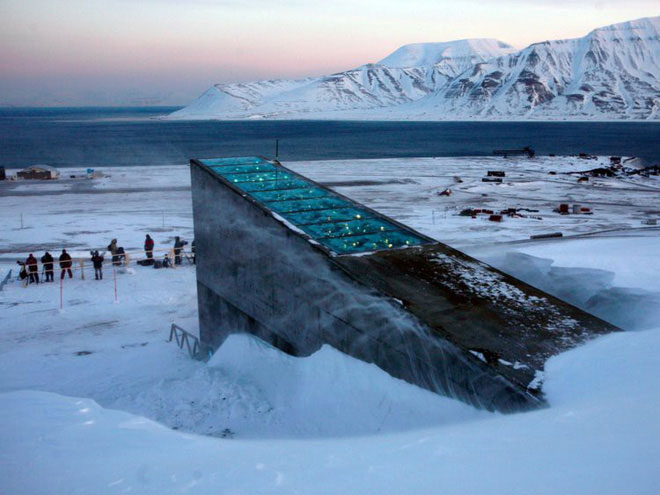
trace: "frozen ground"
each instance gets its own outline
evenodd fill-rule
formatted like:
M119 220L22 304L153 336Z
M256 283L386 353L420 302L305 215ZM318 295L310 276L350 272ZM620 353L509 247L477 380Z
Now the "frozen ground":
M594 168L596 162L567 158L542 159L441 158L298 163L285 164L434 237L454 245L578 304L620 319L637 331L607 336L549 361L544 388L551 408L530 413L506 416L486 413L395 380L378 369L327 348L304 360L286 356L246 336L231 338L208 364L196 362L166 340L171 322L197 332L194 270L188 265L174 271L137 267L117 274L119 302L115 302L112 272L106 270L104 281L65 279L63 308L60 312L58 283L23 288L11 281L0 294L0 493L439 493L657 493L660 434L658 387L660 382L659 230L641 227L640 219L658 216L658 179L599 179L583 187L571 176L549 176L547 172ZM187 167L107 168L112 177L91 181L0 184L0 206L6 215L0 234L0 274L39 245L57 252L62 245L81 253L105 246L113 236L129 250L140 250L146 231L151 233L159 248L170 248L174 234L192 238L192 221ZM518 206L537 209L542 220L507 218L502 224L452 215L466 206L495 209ZM557 203L570 200L593 208L594 216L561 216L551 211ZM570 235L614 229L611 233L548 241L525 241L531 233L561 231ZM498 186L480 182L486 170L505 169L514 184ZM448 198L435 195L449 185L455 193ZM461 175L463 182L453 187L453 175Z
M454 246L479 245L528 239L530 235L558 232L571 235L642 227L641 220L660 217L660 177L592 178L586 183L577 183L577 176L563 174L609 165L609 159L586 160L573 157L538 157L534 159L485 157L441 157L349 161L286 162L286 166L409 225L430 236ZM105 247L113 236L128 250L141 249L146 231L156 240L156 248L171 247L174 234L192 238L192 221L189 171L187 166L120 167L103 169L108 176L98 179L65 179L55 182L0 182L0 205L5 213L5 220L0 235L0 257L7 262L35 247L57 248L64 245L84 252L93 247ZM532 218L505 218L502 223L489 222L485 214L474 219L457 215L464 208L485 208L497 211L507 208L530 208L539 212L522 212ZM553 211L562 202L590 207L594 215L559 215ZM481 181L488 170L502 170L507 173L503 184L485 183ZM81 169L62 169L63 178L83 173ZM436 194L447 188L453 191L449 197ZM456 183L455 177L460 177L463 183Z
M285 165L315 180L328 184L340 192L419 230L423 233L456 247L472 244L479 245L525 239L532 235L559 232L570 235L616 229L640 228L643 219L660 217L660 178L590 178L587 183L577 183L577 176L563 173L581 171L609 165L609 159L586 160L573 157L538 157L532 160L494 157L464 158L441 158L313 162L292 162ZM533 218L505 218L502 223L489 222L488 215L481 215L474 219L457 215L465 208L485 208L496 212L509 208L529 208L539 212L521 212ZM593 215L559 215L553 211L561 203L579 204L593 209ZM503 184L481 182L489 170L506 172ZM451 189L451 196L438 196L444 189ZM455 177L460 177L463 182L457 183Z

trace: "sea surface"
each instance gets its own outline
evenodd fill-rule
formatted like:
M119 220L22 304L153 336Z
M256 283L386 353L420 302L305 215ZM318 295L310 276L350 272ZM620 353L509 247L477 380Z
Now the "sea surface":
M179 107L119 108L0 108L0 167L17 168L39 163L65 167L86 167L179 164L186 164L190 158L254 155L275 156L277 139L279 142L279 158L283 160L304 160L396 157L492 155L493 150L531 146L540 154L570 155L582 152L601 155L639 156L655 163L660 162L660 122L365 122L343 121L196 121L188 122L159 120L158 117L173 111Z

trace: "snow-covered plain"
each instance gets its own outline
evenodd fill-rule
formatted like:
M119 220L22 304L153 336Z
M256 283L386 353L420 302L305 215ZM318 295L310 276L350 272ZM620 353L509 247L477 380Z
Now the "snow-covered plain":
M115 303L112 272L106 269L104 281L65 279L62 312L59 308L59 283L23 288L12 280L0 293L0 492L5 493L437 493L657 493L659 456L660 312L653 302L660 292L659 230L642 226L639 220L658 217L659 178L591 179L586 186L572 176L547 173L589 169L605 162L565 157L533 159L456 158L284 163L296 170L440 240L555 291L576 304L626 293L615 314L645 314L643 319L627 317L635 331L606 336L548 361L544 386L550 408L507 416L487 413L395 380L374 366L352 359L327 346L308 358L289 357L247 336L232 336L207 364L194 361L166 339L172 322L197 332L194 267L159 271L137 266L117 273L118 299ZM110 178L0 185L0 207L7 212L0 235L0 274L15 266L14 260L39 246L66 247L81 254L106 245L113 236L130 251L139 251L145 234L150 231L160 249L170 247L173 235L193 235L188 167L109 168ZM466 207L538 209L541 219L507 218L501 223L455 215ZM559 215L551 210L561 201L591 206L594 215ZM577 236L554 240L528 241L530 234L558 231ZM481 183L487 169L507 172L503 185ZM448 186L454 191L450 197L436 195Z

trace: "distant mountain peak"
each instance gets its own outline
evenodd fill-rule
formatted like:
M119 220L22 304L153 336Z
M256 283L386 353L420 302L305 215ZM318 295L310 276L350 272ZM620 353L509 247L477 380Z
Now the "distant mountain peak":
M660 16L635 20L598 28L581 38L544 41L519 50L496 39L466 39L447 42L409 44L401 47L380 61L330 75L296 80L275 80L216 85L191 104L171 115L172 119L210 119L287 118L416 120L523 119L564 120L632 119L660 120Z
M388 56L381 60L378 64L394 68L405 68L425 66L432 66L450 60L483 61L518 51L513 46L495 39L463 39L446 42L436 42L408 44L401 47Z
M646 17L600 27L591 31L588 36L597 33L608 33L617 32L621 33L628 32L646 33L655 36L660 36L660 16L655 17Z

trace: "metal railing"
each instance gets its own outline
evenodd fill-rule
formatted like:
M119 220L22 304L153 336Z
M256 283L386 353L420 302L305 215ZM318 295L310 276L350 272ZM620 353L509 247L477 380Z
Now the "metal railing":
M175 340L179 348L184 349L184 345L190 355L193 359L204 360L204 356L202 355L200 343L198 338L176 324L172 323L168 342Z
M152 258L147 258L146 254L142 257L139 256L147 251L126 251L122 253L113 254L102 251L104 259L102 263L102 268L113 267L130 267L133 261L141 262L145 260L156 261L162 261L162 258L156 258L157 253L163 253L169 255L169 268L177 268L176 258L180 257L180 266L186 262L191 265L195 264L195 252L191 249L183 249L165 248L151 250ZM73 273L80 274L81 279L85 280L85 272L89 270L90 274L94 270L91 257L71 257L71 260L64 260L69 262L69 267ZM59 257L55 256L53 261L48 263L53 266L48 270L45 269L45 264L38 259L36 264L41 267L40 273L43 278L45 271L56 273L61 270ZM25 285L27 288L27 281Z
M1 292L3 288L8 282L11 278L12 273L12 269L9 269L8 273L7 274L4 279L0 282L0 290Z

